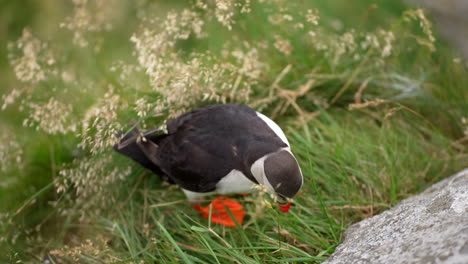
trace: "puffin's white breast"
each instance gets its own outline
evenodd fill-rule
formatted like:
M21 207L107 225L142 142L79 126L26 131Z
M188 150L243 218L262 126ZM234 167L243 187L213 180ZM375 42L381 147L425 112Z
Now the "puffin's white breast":
M251 187L255 183L250 180L240 171L234 169L220 180L216 186L216 192L220 194L239 193L250 193L255 190Z
M182 188L189 201L194 202L199 202L203 197L211 195L216 193L219 194L244 193L251 193L257 191L251 187L256 183L251 181L241 172L237 170L233 169L233 170L229 172L226 176L219 181L216 186L216 190L212 192L204 193L190 191Z

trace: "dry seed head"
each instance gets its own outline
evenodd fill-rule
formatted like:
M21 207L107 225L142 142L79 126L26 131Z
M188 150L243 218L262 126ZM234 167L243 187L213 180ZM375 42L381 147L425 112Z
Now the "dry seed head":
M404 12L404 18L407 22L408 21L414 20L419 22L419 25L423 32L426 37L427 40L423 40L419 38L416 38L419 44L426 46L433 52L436 50L434 43L436 39L435 38L432 29L432 24L427 18L425 15L424 11L421 9L416 9L414 10L409 10Z
M152 224L146 223L143 224L143 228L142 232L145 237L148 238L150 237L150 233L153 228L151 225Z
M253 184L251 188L257 190L256 195L258 196L255 200L256 205L258 206L270 208L270 209L273 208L272 203L273 202L274 204L277 200L277 197L273 194L269 192L268 187L262 184Z
M353 53L356 49L357 43L356 45L355 35L356 35L354 31L348 31L350 32L346 32L339 38L341 39L341 43L343 43L345 51L349 53Z
M21 146L17 140L15 134L11 131L3 127L0 132L0 172L6 172L14 168L17 169L22 168L23 164L23 150ZM1 180L4 181L0 186L10 183L5 180Z
M468 137L468 118L463 117L461 121L462 121L463 129L463 131L464 135Z
M362 49L366 49L364 50L371 48L376 49L380 49L380 44L378 40L378 38L374 33L370 33L370 32L365 34L365 38L364 41L362 41L360 45Z
M282 14L278 13L271 15L268 16L268 21L273 25L279 25L284 23L284 16Z
M115 6L118 6L116 1L99 1L73 0L74 8L73 15L65 18L65 21L60 24L60 27L68 30L73 33L73 43L78 46L82 47L86 47L90 44L89 33L95 33L111 30L112 28L111 20L115 11ZM97 42L97 46L95 48L99 49L99 42Z
M381 55L384 58L390 56L392 51L392 45L395 39L393 32L389 31L379 30L378 33L384 41L382 50Z
M113 159L113 153L102 153L100 155L74 162L70 168L66 168L59 171L59 176L54 183L57 192L61 193L69 189L71 185L76 193L76 197L72 204L74 209L66 212L72 214L78 214L80 221L84 221L87 216L93 216L98 215L102 208L106 208L111 204L115 203L118 194L115 189L117 182L122 181L132 170L128 165L116 163Z
M89 149L92 154L96 154L109 149L111 147L116 143L118 139L115 135L124 128L118 121L118 116L117 111L122 111L127 108L126 103L122 101L120 95L114 93L114 88L109 85L109 90L104 95L95 105L88 109L81 123L81 141L79 145L82 149Z
M295 25L294 20L294 16L290 13L288 13L285 9L285 11L269 15L268 18L268 22L273 25L282 26L284 26Z
M374 99L376 100L367 101L363 103L357 103L351 104L349 105L349 109L352 110L361 109L369 107L375 107L382 104L390 102L388 100L380 99Z
M55 257L57 260L61 260L68 264L67 260L71 259L76 263L87 263L91 259L95 259L99 258L102 263L110 263L114 262L119 259L118 257L113 255L113 250L109 249L108 243L109 239L101 235L97 235L93 240L87 239L79 244L75 246L68 246L66 245L61 248L57 249L50 250L48 254ZM60 258L64 258L63 260Z
M292 16L289 14L284 14L283 17L284 21L288 21L289 22L293 21L293 16Z
M146 98L141 98L136 101L135 106L134 108L137 113L138 116L141 117L147 117L149 112L153 109L153 104L149 103Z
M317 26L319 23L319 18L320 20L319 13L318 9L309 9L308 11L307 9L306 20L306 21L312 24L313 25Z
M59 101L54 98L50 98L47 103L39 104L31 102L27 104L30 110L29 116L23 121L23 125L27 127L34 127L38 130L41 130L49 134L55 134L60 133L64 134L68 132L76 131L76 126L75 122L71 121L72 106L68 104Z
M274 46L275 48L286 56L290 56L293 50L293 47L289 41L283 38L279 35L275 35L275 41Z
M235 3L241 6L241 10L240 13L250 13L252 11L251 8L251 0L245 0L245 3L243 5L239 3Z
M391 108L386 114L385 113L384 120L386 120L390 118L403 108L401 107L395 107Z
M181 40L188 39L190 34L194 34L198 39L204 36L202 30L204 25L204 21L203 21L198 13L193 11L189 9L183 9L180 14L176 12L172 11L167 14L166 18L163 22L164 28L164 32L174 40Z
M9 59L13 66L16 77L19 81L26 83L30 83L34 84L46 79L46 72L41 64L45 63L42 58L44 48L44 44L38 39L34 37L28 28L25 28L21 37L15 44L9 44ZM18 58L14 53L15 48L20 51L21 54ZM51 57L49 60L52 61Z
M266 64L261 61L259 56L259 52L257 48L252 48L245 52L245 51L238 49L234 50L231 54L236 60L238 67L232 65L232 68L238 72L238 73L247 77L254 82L259 79L262 72L266 67Z
M304 24L302 23L296 23L295 25L294 23L294 28L299 30L304 29Z
M235 13L234 8L234 1L232 0L215 0L215 6L216 4L215 12L215 16L218 21L219 22L229 30L231 30L234 23L234 19L233 18Z
M205 10L209 9L208 8L208 4L206 3L202 0L196 0L194 7L199 8Z
M254 47L247 51L237 50L230 54L237 60L235 64L216 58L209 53L199 54L191 54L188 59L182 59L174 47L176 40L183 39L194 31L195 35L203 33L193 26L192 20L198 20L199 16L194 13L188 21L182 23L177 13L170 13L166 18L166 26L158 31L144 27L139 33L132 36L131 40L135 45L139 63L149 78L152 90L163 96L161 100L157 105L159 108L157 112L161 112L165 110L169 112L169 119L187 110L192 105L201 100L207 100L224 103L229 99L240 100L247 100L250 93L250 87L258 81L263 65L259 60L258 52Z
M259 184L253 184L251 188L257 190L259 194L260 193L268 193L268 189L265 185Z
M8 106L12 104L21 96L23 91L19 89L15 88L11 90L9 94L6 94L2 95L2 101L3 101L2 105L1 110L5 110Z

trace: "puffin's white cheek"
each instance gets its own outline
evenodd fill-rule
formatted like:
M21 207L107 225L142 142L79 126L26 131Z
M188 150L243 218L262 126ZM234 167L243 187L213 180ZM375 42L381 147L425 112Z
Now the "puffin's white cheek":
M265 176L264 167L264 162L267 156L264 156L253 163L251 167L251 172L252 174L259 184L265 185L267 181Z
M270 192L274 194L275 192L275 190L271 184L268 180L264 172L263 175L263 182L262 184L267 187L267 188Z

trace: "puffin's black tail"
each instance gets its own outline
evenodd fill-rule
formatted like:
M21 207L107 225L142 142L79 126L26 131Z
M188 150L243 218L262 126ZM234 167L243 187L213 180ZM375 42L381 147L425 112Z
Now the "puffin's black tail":
M167 136L167 134L153 134L159 131L158 129L151 130L141 133L136 127L133 130L122 138L119 143L114 145L114 150L130 158L149 170L158 175L164 180L173 183L165 174L159 167L159 163L156 156L158 149L158 144L161 140ZM124 132L120 132L117 136L121 136Z

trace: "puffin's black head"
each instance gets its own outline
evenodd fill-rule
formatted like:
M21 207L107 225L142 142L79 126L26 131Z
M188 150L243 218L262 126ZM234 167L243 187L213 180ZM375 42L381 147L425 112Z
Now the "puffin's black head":
M291 153L285 150L281 150L268 156L264 162L264 172L266 178L276 194L280 208L283 212L287 212L289 208L289 204L286 198L293 198L299 191L303 183L303 177L297 161Z

